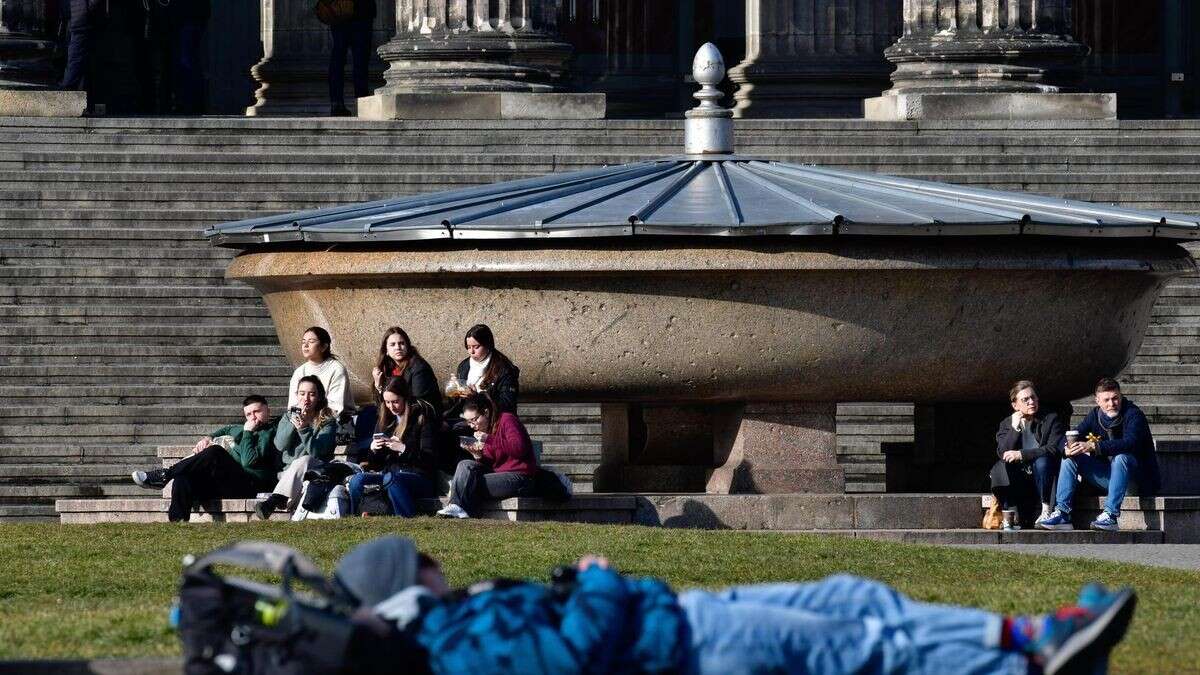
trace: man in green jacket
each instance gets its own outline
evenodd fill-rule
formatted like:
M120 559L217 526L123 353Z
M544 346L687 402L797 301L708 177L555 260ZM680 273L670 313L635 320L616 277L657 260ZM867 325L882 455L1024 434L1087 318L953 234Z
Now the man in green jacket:
M168 468L133 472L133 481L141 487L160 490L173 481L168 515L171 522L187 522L193 505L198 502L225 498L240 499L254 498L260 491L270 490L276 480L275 469L279 460L273 443L277 422L270 419L270 409L264 397L255 394L246 397L243 402L244 422L224 426L198 441L194 447L191 455Z

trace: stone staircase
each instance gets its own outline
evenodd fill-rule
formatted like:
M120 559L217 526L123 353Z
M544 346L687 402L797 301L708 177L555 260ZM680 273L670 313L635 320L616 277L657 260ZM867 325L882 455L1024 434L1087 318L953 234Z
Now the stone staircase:
M243 394L258 390L280 405L289 372L265 309L253 289L223 280L223 268L233 252L209 247L199 232L212 223L269 213L354 202L678 154L683 140L679 121L381 122L304 119L7 119L0 119L0 299L5 320L0 327L0 463L0 520L54 519L53 499L145 496L126 479L131 468L155 464L157 446L185 443L231 418ZM1184 212L1200 212L1200 123L1193 121L1041 123L868 123L860 121L747 121L738 122L738 150L748 155ZM1157 436L1185 448L1196 437L1200 392L1200 278L1174 282L1162 296L1140 355L1124 374L1131 396L1149 410ZM880 491L884 485L882 452L888 444L911 442L911 405L845 404L839 408L839 451L852 491ZM572 474L582 490L599 455L598 405L523 407L523 416L545 436L547 460Z

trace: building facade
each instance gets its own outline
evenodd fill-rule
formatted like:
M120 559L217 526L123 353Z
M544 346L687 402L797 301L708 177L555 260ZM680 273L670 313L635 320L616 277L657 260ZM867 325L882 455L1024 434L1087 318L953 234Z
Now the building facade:
M384 61L411 55L386 46L422 39L449 55L441 64L453 62L455 46L496 37L519 37L511 53L465 48L468 61L489 52L493 71L501 60L515 66L518 80L551 54L552 70L539 76L555 90L606 93L609 117L649 118L680 115L693 89L686 81L693 52L704 41L715 41L731 66L729 92L739 117L850 118L863 116L863 101L887 92L941 90L1068 91L1117 93L1117 114L1123 118L1200 117L1200 7L1186 0L1146 0L1136 3L1107 0L759 0L724 2L717 0L544 0L520 4L381 0L373 40L383 59L372 62L376 86L384 86ZM330 40L304 0L262 0L256 4L213 0L205 47L205 112L211 114L317 114L325 107L323 81ZM140 40L146 39L140 1L112 0L94 30L88 87L91 102L103 104L108 114L164 112L133 93L146 87ZM56 0L1 0L0 5L0 72L47 78L65 57L63 47L33 55L31 39L62 42L66 37ZM421 76L448 89L479 85L433 61L422 64ZM932 79L929 66L941 63L952 76Z

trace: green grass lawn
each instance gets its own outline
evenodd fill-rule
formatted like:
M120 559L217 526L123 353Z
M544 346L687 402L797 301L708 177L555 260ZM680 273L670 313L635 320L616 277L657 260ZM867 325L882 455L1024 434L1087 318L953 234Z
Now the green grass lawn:
M358 519L322 522L191 525L0 525L0 655L1 659L174 655L179 645L166 620L184 553L202 553L236 539L270 539L298 547L327 570L354 544L385 533L405 534L442 561L450 581L457 586L492 576L544 579L550 567L592 551L609 556L624 572L666 577L675 587L726 585L767 581L816 579L832 573L848 572L882 580L921 600L978 606L1005 613L1038 612L1072 600L1079 586L1091 580L1136 587L1141 601L1129 636L1114 654L1113 673L1200 673L1200 573L1117 564L802 535L557 524L512 524L482 521L452 522L421 518L408 521L396 519Z

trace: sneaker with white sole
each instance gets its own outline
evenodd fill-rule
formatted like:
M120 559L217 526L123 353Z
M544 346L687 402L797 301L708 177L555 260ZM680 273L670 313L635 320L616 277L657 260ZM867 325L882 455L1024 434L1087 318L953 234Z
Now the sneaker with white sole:
M1054 508L1052 505L1043 503L1041 506L1041 512L1034 524L1039 523L1050 518L1054 512Z
M1059 531L1069 531L1074 529L1071 522L1069 514L1065 514L1056 509L1046 520L1039 520L1036 524L1036 528L1044 530Z
M140 487L148 489L161 489L165 487L167 481L165 477L165 470L159 469L158 470L142 471L140 470L132 472L131 477L134 483Z
M436 515L442 517L464 519L469 518L469 514L460 506L456 504L449 504L436 512Z
M1119 527L1118 518L1105 511L1090 524L1091 530L1110 531L1119 531Z

